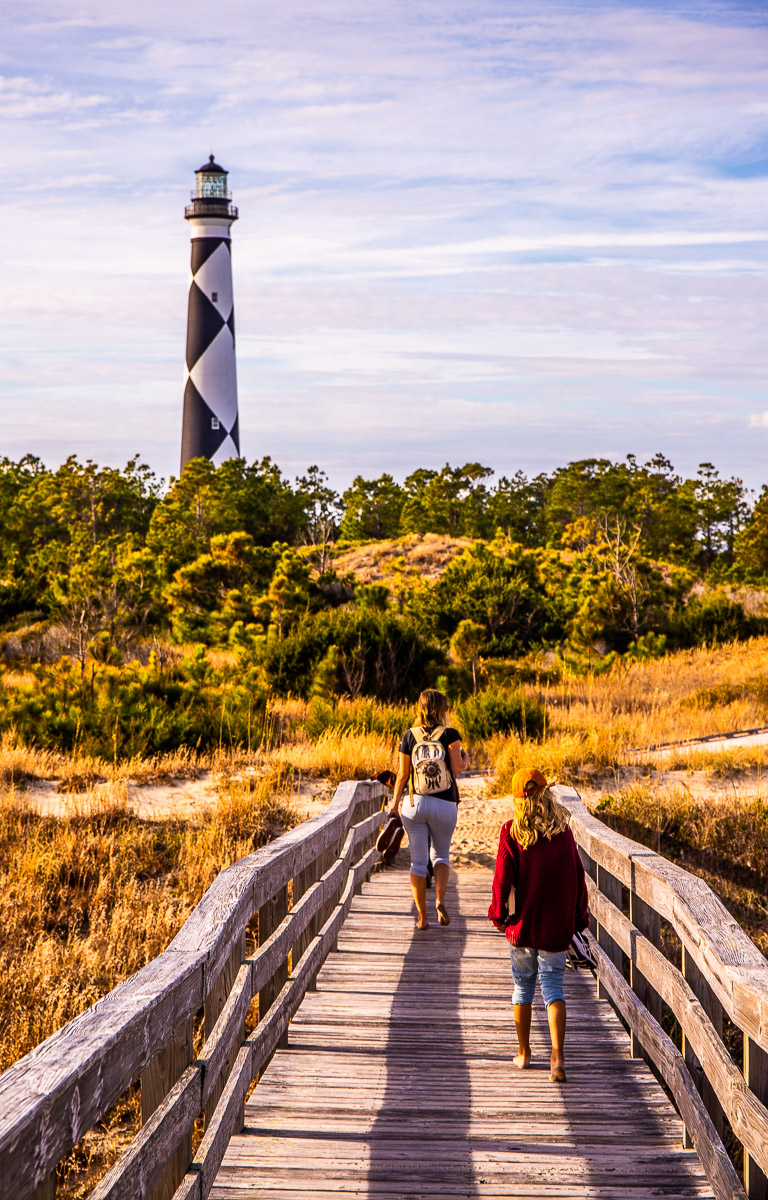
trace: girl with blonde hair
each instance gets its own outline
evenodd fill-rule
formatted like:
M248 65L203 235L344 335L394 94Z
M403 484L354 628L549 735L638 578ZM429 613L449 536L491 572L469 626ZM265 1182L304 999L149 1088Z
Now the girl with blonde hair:
M399 749L399 766L390 813L399 814L408 835L411 860L410 880L417 911L417 928L424 931L429 925L426 908L427 865L430 856L434 870L438 924L449 925L451 920L444 902L449 875L450 843L457 821L459 797L456 776L468 764L468 756L462 747L458 730L446 724L448 700L441 692L430 688L423 691L419 697L420 724L404 732ZM406 786L410 793L403 804Z
M519 1050L513 1061L518 1068L527 1069L531 1059L530 1032L533 999L537 977L546 1008L551 1039L550 1081L566 1082L564 1051L566 1016L563 981L567 948L575 932L586 929L589 917L583 865L569 825L569 814L557 801L545 777L537 770L518 770L512 779L513 817L501 828L489 918L508 939L514 987L514 1011ZM509 911L509 900L514 888L514 910Z

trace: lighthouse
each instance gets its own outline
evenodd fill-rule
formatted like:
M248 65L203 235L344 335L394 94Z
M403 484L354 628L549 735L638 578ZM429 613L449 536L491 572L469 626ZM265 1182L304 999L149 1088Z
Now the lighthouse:
M218 466L227 458L239 456L239 436L230 229L239 214L227 189L228 172L215 162L212 153L208 161L196 171L196 188L185 211L185 219L191 223L191 277L189 291L181 461L181 471L192 458L205 457Z

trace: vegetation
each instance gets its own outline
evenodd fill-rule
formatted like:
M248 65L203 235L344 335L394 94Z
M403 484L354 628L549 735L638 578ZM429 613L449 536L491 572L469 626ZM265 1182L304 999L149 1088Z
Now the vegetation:
M259 779L232 775L220 762L221 787L210 819L197 825L177 820L141 822L128 807L124 782L114 782L97 797L86 795L68 817L43 817L14 789L0 791L0 912L4 933L0 957L0 1067L1 1071L163 951L219 872L286 828L293 821L289 778L284 770L274 768ZM84 1197L140 1126L140 1092L134 1087L99 1127L91 1131L60 1167L57 1194L74 1198ZM31 760L21 749L6 745L1 756L4 777L31 769L52 771L63 765L50 756ZM189 768L188 760L149 763L153 772Z
M212 716L237 668L236 651L201 648L130 669L95 662L48 664L76 685L99 696L100 680L114 679L115 696L143 671L174 679L182 702L158 708L153 728L184 717L211 730L212 750L187 748L146 758L129 755L129 743L85 753L85 734L69 754L57 748L55 740L30 746L8 733L0 745L0 875L5 936L0 956L0 1067L6 1066L163 949L219 871L296 820L291 798L296 779L309 776L333 784L343 778L366 778L393 764L399 734L416 718L412 706L364 697L337 697L318 675L313 696L280 698L266 691L258 720L241 731L242 749L221 748ZM768 950L768 900L764 882L768 848L768 810L760 791L761 747L693 756L684 750L661 761L632 753L632 747L764 723L768 718L765 672L768 638L682 651L640 661L616 659L610 671L588 675L554 671L530 657L517 687L483 686L474 692L467 662L475 644L468 636L452 670L465 673L466 693L451 712L477 762L496 765L495 790L506 793L514 769L534 764L562 782L574 782L609 823L705 877L763 950ZM60 1192L73 1198L84 1194L138 1127L139 1113L135 1088L100 1127L89 1134L61 1168ZM211 770L218 786L210 812L194 820L138 820L128 804L128 784L196 775ZM716 802L693 799L682 775L672 784L667 774L674 766L708 772L716 783L728 771L733 787ZM54 780L67 796L64 817L40 816L29 790L38 780ZM38 663L12 678L9 695L37 686ZM117 728L141 730L120 716Z
M768 863L768 803L764 796L743 794L736 789L724 799L703 803L694 799L688 789L681 785L664 786L650 779L644 779L605 796L595 808L602 820L625 835L645 844L703 878L714 890L764 954L768 953L768 893L765 882Z
M413 472L401 485L388 475L372 482L359 478L339 497L316 465L291 486L269 459L251 464L231 459L218 468L198 459L167 489L136 459L120 471L70 459L54 471L33 458L0 461L0 489L6 518L0 531L0 674L0 730L14 730L29 743L118 760L188 747L203 752L269 741L269 711L278 697L371 697L394 703L411 702L425 682L441 685L457 702L492 689L510 693L532 668L553 678L601 672L681 648L743 640L768 630L761 589L768 572L768 491L750 511L741 481L721 479L712 464L703 464L696 478L683 480L659 454L648 463L583 460L530 480L520 473L493 483L490 469L479 464ZM369 538L407 539L374 580L337 569L346 547ZM408 564L407 538L446 538L452 549L435 575ZM519 725L488 699L481 729L502 731Z
M426 683L445 689L475 763L496 766L495 788L503 794L516 767L535 764L551 777L601 791L605 819L705 875L764 949L767 945L765 893L766 813L758 788L736 789L762 769L760 748L697 754L695 767L734 781L734 800L708 809L658 775L659 762L632 748L767 723L768 487L752 507L739 479L722 479L710 463L686 480L659 454L648 463L583 460L530 480L521 473L496 479L481 463L414 472L404 480L359 478L339 497L316 465L291 485L271 461L194 462L167 489L136 459L120 471L70 459L54 471L32 457L0 463L0 869L5 937L0 955L0 1067L8 1064L162 950L220 869L291 824L293 779L364 778L392 765L399 735L414 719L413 701ZM127 801L132 783L201 772L213 771L219 794L205 821L137 820ZM135 1097L128 1097L110 1125L73 1156L73 1196L93 1164L114 1158L115 1128L135 1126ZM68 796L66 816L42 816L23 789L32 782L53 779ZM684 748L665 757L664 769L691 767Z

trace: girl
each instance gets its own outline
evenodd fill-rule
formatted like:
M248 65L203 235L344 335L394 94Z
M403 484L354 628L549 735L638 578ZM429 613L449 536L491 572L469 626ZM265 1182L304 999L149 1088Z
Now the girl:
M450 843L457 821L458 790L455 775L467 765L468 757L461 744L459 731L446 724L448 702L446 696L434 689L425 689L419 699L421 725L405 731L400 743L399 766L391 811L400 815L408 835L411 860L410 880L418 915L417 929L427 929L426 894L428 863L430 855L434 870L438 923L444 926L451 923L445 903L445 895L449 874ZM399 811L407 784L410 797Z
M546 1007L551 1038L550 1080L565 1083L564 1044L566 1017L563 980L567 948L575 932L585 929L588 923L587 891L581 859L568 823L569 813L559 804L539 770L518 770L513 778L514 817L501 828L489 918L508 938L514 987L514 1011L519 1050L513 1061L520 1070L529 1067L531 1055L530 1040L531 1010L537 975ZM510 914L508 904L514 888L514 909Z

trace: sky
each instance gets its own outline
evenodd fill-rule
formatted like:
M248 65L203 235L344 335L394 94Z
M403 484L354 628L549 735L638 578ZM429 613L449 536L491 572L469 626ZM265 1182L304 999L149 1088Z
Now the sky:
M5 0L0 41L0 132L4 167L0 206L0 404L3 417L0 455L36 454L52 467L71 454L118 466L137 453L166 479L179 471L190 228L182 217L198 168L212 151L226 170L240 217L232 232L242 453L250 460L269 454L291 478L317 462L340 489L355 477L478 461L500 474L545 472L576 458L667 455L683 475L707 460L756 489L768 480L768 16L764 3L528 3L524 0L324 0L227 0L227 4L100 0Z

